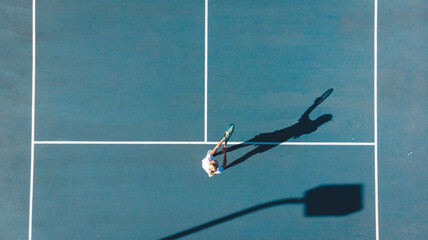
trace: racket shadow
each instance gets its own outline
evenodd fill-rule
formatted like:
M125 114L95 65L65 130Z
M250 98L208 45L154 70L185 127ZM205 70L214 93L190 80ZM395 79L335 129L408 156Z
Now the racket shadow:
M314 132L322 125L326 123L331 120L333 116L330 114L325 114L321 116L314 120L309 119L309 115L319 104L325 100L332 91L332 89L330 89L325 93L329 92L326 98L324 93L322 97L317 98L314 102L302 115L296 124L273 132L266 133L262 133L246 141L241 144L235 145L227 148L227 152L231 152L241 148L246 147L252 145L258 146L234 161L227 165L225 169L227 169L237 165L247 160L256 154L262 153L267 151L292 138L294 139L299 137L305 134L309 134ZM215 156L216 156L222 153L216 153ZM261 144L254 144L259 143ZM262 144L267 143L269 144Z

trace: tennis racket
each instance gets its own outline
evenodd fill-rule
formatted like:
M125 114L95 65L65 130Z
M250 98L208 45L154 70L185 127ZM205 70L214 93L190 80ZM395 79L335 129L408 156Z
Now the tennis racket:
M230 124L226 129L225 138L225 143L227 144L228 141L232 135L232 134L234 130L234 124Z
M230 124L226 129L225 134L225 140L224 142L223 153L227 152L226 151L227 143L231 136L234 130L234 124Z
M317 98L315 104L318 105L324 101L333 91L333 88L329 89L321 96L322 97Z

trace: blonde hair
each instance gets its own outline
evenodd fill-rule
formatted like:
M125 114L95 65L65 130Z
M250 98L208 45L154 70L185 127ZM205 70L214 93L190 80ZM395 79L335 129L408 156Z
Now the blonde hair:
M218 166L218 162L216 161L212 161L214 162L210 162L209 166L209 170L211 174L215 174L213 173L217 170Z

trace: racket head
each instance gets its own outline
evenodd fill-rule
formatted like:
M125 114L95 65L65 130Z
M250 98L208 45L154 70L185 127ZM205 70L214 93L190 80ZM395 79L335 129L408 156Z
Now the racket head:
M230 124L226 129L226 132L228 132L228 134L225 140L226 144L227 142L230 138L233 132L235 127L234 124Z
M333 91L333 88L329 89L321 96L321 101L325 100Z
M322 96L317 99L316 104L317 105L318 105L323 102L326 98L328 98L331 93L333 92L333 88L331 88L327 90Z

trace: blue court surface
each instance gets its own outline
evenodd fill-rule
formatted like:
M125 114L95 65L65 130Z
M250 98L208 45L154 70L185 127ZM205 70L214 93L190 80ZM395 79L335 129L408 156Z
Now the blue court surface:
M60 0L6 1L0 4L0 239L312 239L411 239L428 239L427 197L428 91L428 5L422 0L406 1L349 0L303 1L148 0L104 1ZM201 161L223 136L225 129L231 123L235 123L235 130L227 146L227 165L223 173L210 178L201 166ZM222 145L214 156L223 163ZM330 88L331 95L320 98Z

